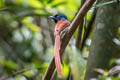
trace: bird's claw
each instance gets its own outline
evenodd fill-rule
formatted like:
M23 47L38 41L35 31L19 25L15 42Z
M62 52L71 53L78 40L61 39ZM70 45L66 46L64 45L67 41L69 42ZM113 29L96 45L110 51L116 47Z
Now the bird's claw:
M68 27L65 28L65 29L60 32L61 38L62 40L68 30Z

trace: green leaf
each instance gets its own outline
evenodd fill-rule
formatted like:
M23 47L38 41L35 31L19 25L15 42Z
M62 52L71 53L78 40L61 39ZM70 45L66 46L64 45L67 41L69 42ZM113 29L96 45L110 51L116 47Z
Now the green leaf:
M27 80L25 76L24 76L19 75L15 77L15 80Z
M69 52L70 51L68 55L70 60L70 64L71 70L73 77L74 80L83 80L85 71L86 63L86 62L79 51L74 47L76 46L72 46L72 48L69 48Z
M107 2L106 2L94 5L93 7L97 8L100 7L110 4L114 3L115 2L117 1L109 1Z
M3 0L0 0L0 9L3 8Z
M114 80L120 80L120 77L118 77L112 76L111 79Z
M109 63L110 66L114 65L112 64L115 63L116 59L114 58L112 58Z
M9 60L10 61L6 61L4 64L4 66L10 69L16 69L17 67L17 66L13 61Z
M68 3L65 1L55 4L53 4L52 7L55 7Z
M63 62L62 68L63 72L62 76L65 77L67 77L69 72L69 66Z
M47 0L47 3L52 3L54 1L52 0Z

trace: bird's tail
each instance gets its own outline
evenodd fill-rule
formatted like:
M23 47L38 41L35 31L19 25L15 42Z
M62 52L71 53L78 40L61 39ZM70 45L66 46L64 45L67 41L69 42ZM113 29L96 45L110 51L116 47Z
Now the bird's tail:
M60 35L58 33L55 37L55 55L54 53L55 59L55 63L57 71L59 78L62 74L62 70L61 66L60 55L59 50L60 52Z

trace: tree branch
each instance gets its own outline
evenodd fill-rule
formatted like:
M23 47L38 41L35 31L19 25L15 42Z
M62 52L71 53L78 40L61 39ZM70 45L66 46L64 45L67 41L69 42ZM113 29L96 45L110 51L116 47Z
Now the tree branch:
M14 77L20 74L23 74L25 72L36 69L42 69L42 67L37 67L39 68L31 68L23 69L19 71L14 72L9 75L8 75L5 77L4 77L1 79L0 80L7 80L11 77Z
M89 34L91 31L94 20L96 15L97 9L95 9L93 13L92 17L87 26L87 28L84 34L83 39L80 46L80 47L81 52L83 48L86 40L88 38Z
M84 21L84 18L83 18L80 23L78 29L76 40L76 44L75 44L78 49L79 49L81 44L82 38L82 33ZM86 0L81 0L81 6L80 9L82 7Z
M81 21L81 20L85 15L94 3L96 0L87 0L81 8L73 21L70 26L67 33L65 35L62 42L60 51L60 55L62 56L65 49L67 45L70 40L70 39L78 26L80 21ZM54 58L53 56L52 58L49 65L47 70L43 78L43 80L50 80L53 73L55 69L55 65Z
M7 8L4 8L0 9L0 11L5 11L9 9Z
M84 19L82 19L78 28L78 30L76 39L76 43L75 44L78 49L79 49L81 44L82 38L82 33L84 21Z

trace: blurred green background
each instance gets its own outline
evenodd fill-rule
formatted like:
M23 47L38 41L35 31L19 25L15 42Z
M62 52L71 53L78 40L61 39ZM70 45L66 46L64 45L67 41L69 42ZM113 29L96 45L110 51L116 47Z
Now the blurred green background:
M5 80L3 79L12 80L41 80L43 76L54 53L54 48L53 50L54 42L54 38L53 33L54 27L54 23L53 21L48 19L48 16L53 15L57 13L62 13L66 14L68 18L71 22L75 15L79 9L80 8L81 0L0 0L0 80ZM81 71L85 67L85 63L82 57L78 54L76 53L80 53L80 52L76 50L74 42L75 42L76 33L75 33L68 47L64 58L62 62L63 74L62 79L60 80L66 80L67 77L69 73L69 66L73 67L75 69L72 71L76 73L76 78L80 76L77 74L80 71L78 66L76 66L80 60L83 60L80 64L84 65L80 67ZM88 40L88 44L85 49L84 53L88 54L88 51L90 40ZM91 11L87 16L87 20L89 20L91 15ZM66 54L68 53L74 53L76 54ZM70 62L71 60L71 64L67 64Z

